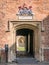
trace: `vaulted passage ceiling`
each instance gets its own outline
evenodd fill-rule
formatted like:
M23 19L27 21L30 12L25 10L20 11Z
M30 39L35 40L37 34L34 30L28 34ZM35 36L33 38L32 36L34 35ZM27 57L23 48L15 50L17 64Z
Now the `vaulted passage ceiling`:
M16 35L25 35L29 34L33 32L33 30L22 28L24 29L20 29L16 31Z

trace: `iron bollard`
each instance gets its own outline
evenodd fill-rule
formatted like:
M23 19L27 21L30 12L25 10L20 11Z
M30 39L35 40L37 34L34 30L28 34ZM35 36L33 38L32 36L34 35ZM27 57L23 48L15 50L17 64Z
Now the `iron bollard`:
M0 64L1 62L1 55L0 57Z
M8 63L8 44L5 44L5 51L6 59L6 63Z

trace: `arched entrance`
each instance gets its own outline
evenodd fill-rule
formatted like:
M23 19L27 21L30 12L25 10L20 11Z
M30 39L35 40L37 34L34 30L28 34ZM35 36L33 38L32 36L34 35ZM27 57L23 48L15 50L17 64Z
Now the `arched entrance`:
M21 57L21 56L25 57L23 56L30 56L34 57L34 53L35 47L33 49L34 44L33 43L33 39L34 31L30 29L24 28L16 30L16 37L17 35L16 40L17 38L16 44L17 46L16 51L17 51L16 55Z
M40 28L40 22L15 22L13 21L13 22L11 22L11 25L14 25L11 27L11 31L12 31L12 43L14 43L11 49L11 51L15 53L14 57L16 55L17 58L19 56L20 57L21 56L22 57L23 56L24 57L24 56L30 56L37 59L40 60L41 55L40 55L40 43L42 43L40 41L41 40L41 37L40 36L41 36L41 28ZM36 25L39 24L39 25ZM16 52L16 53L15 52ZM12 53L11 54L12 54Z
M16 41L16 45L17 45L17 38L20 35L20 36L24 36L25 37L26 36L26 39L27 41L26 41L26 46L25 47L26 50L24 50L28 52L29 51L32 56L32 57L37 58L39 60L40 59L40 53L39 53L39 50L40 50L40 36L39 36L40 35L40 31L37 25L31 24L29 23L29 24L26 23L26 24L23 24L23 23L17 24L15 26L14 30L15 30L15 38L16 38L15 42ZM28 36L30 36L30 39L29 40L27 39L27 34L28 34ZM26 32L30 32L30 35L29 35L29 33ZM30 41L30 45L29 45L29 42L28 41ZM16 51L17 51L17 47L15 47L16 48ZM28 50L28 48L30 49L30 51ZM32 46L29 48L29 46ZM16 52L16 55L17 55L17 52ZM28 43L28 45L27 44ZM25 32L25 33L24 33ZM28 46L28 47L27 46Z

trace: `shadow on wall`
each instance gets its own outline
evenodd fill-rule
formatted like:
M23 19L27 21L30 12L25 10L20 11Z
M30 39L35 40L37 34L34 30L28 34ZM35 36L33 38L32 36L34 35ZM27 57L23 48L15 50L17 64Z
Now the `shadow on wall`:
M13 51L14 54L16 50L16 44L14 42L13 44L9 49Z
M45 37L45 41L44 46L45 44L46 49L44 49L44 59L45 61L49 61L49 48L48 50L49 46L49 40L48 42L49 38L49 14L43 21L43 22L45 29L45 33L44 31Z
M5 49L0 49L0 63L6 62L6 56ZM9 48L8 49L8 53L10 53L12 49L13 53L16 51L15 50L15 43ZM9 51L10 49L10 52Z
M48 22L49 20L49 14L47 17L43 19L43 21Z

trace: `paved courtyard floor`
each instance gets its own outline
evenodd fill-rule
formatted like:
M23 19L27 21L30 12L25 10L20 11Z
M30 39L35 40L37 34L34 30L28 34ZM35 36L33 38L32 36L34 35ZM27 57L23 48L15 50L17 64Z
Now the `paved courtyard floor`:
M17 63L13 62L9 63L0 63L0 65L49 65L49 62L40 62L33 58L17 58L16 61L17 59Z
M0 65L49 65L49 63L43 63L33 64L29 63L31 64L23 64L11 63L1 63Z

